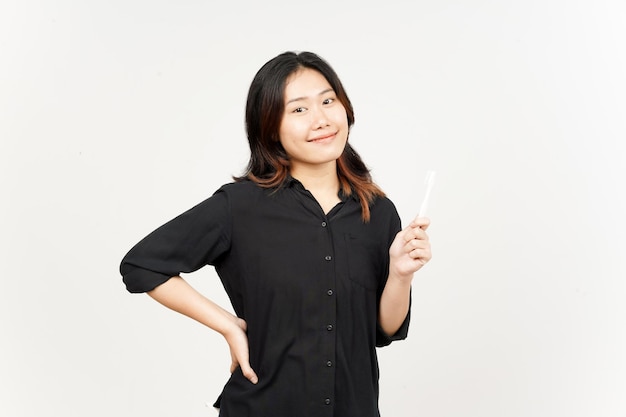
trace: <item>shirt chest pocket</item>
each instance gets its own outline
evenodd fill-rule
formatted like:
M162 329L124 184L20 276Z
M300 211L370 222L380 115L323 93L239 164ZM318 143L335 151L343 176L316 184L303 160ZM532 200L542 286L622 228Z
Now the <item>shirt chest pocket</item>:
M348 275L350 280L360 286L370 290L376 291L382 278L381 274L384 269L386 260L382 253L380 244L372 239L354 234L345 234L344 239L348 263Z

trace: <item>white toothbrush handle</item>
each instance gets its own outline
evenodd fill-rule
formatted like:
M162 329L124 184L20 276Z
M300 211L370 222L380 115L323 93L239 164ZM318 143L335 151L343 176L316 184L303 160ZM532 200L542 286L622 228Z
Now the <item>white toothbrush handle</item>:
M426 215L426 211L428 207L431 191L433 187L436 173L435 171L428 171L425 181L426 185L426 192L421 206L417 217L423 217Z

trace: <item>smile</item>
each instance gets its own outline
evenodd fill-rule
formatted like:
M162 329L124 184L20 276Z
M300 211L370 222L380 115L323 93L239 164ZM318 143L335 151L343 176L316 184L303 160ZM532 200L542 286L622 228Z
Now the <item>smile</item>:
M334 132L329 134L321 136L320 136L307 140L307 142L321 142L333 139L337 134L337 132Z

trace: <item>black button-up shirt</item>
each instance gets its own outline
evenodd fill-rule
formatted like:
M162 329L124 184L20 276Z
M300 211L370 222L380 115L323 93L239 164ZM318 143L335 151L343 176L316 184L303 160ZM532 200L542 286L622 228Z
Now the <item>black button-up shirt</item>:
M147 292L173 276L194 271L208 264L214 266L238 316L247 322L251 366L260 378L256 386L244 378L239 368L232 374L216 404L223 417L378 417L378 364L375 348L406 337L409 323L408 315L399 331L391 336L384 334L377 322L379 300L387 278L389 261L388 250L401 225L395 206L386 198L378 198L371 206L371 219L369 223L362 222L360 204L355 198L340 196L342 201L326 215L312 195L295 178L279 189L264 189L249 181L224 185L209 198L151 233L130 250L120 265L123 278L129 292Z

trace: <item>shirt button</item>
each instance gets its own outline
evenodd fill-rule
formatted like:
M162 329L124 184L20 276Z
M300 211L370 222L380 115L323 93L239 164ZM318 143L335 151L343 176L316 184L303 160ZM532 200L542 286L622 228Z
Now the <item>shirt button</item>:
M331 403L331 402L330 398L326 398L324 401L324 402L326 405L330 405Z
M330 360L326 362L327 367L332 367L332 360L331 362Z
M328 224L324 221L321 223L322 227L326 227L327 225Z
M329 261L333 258L329 255L327 255L326 257L325 255L325 260L328 261Z
M331 331L333 330L333 326L334 325L330 324L328 325L327 325L326 329L328 330L326 331Z
M334 290L330 289L327 291L327 295L329 296L332 296L333 295L333 291Z

